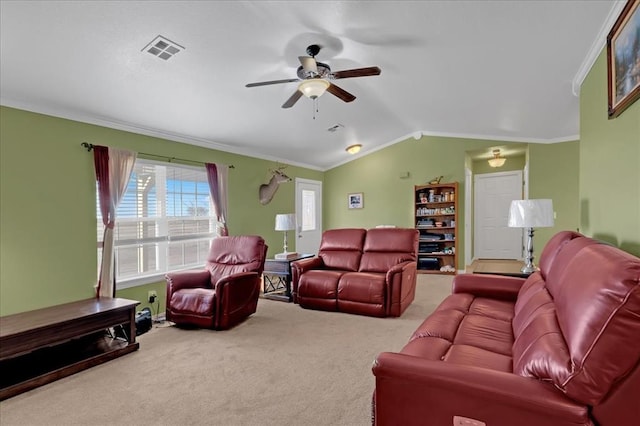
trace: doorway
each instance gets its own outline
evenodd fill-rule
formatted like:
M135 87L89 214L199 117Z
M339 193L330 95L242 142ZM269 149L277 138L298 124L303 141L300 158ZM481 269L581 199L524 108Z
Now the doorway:
M308 179L295 178L295 199L297 226L296 235L296 252L303 254L317 254L320 245L322 234L322 182Z
M474 176L474 259L522 259L522 228L511 228L507 226L509 207L512 200L523 198L523 173L520 169L515 171L480 174Z

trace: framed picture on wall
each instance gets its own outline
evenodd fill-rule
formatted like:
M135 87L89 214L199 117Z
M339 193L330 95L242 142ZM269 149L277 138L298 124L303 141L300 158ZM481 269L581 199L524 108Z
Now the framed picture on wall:
M626 4L607 37L608 104L608 115L610 119L618 116L635 101L640 97L640 0L628 0Z
M363 193L350 193L352 194L348 194L348 208L351 209L359 209L363 208Z

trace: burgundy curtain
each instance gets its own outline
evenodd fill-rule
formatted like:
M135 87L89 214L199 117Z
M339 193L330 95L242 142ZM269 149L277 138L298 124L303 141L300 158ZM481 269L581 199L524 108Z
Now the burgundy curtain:
M205 163L208 179L209 186L217 221L216 231L219 236L228 236L228 228L226 224L227 200L227 186L228 166L211 163Z
M124 193L132 172L136 157L135 152L94 145L94 162L96 178L98 185L98 196L104 228L102 258L99 267L99 277L96 292L96 297L115 297L114 252L114 238L113 231L116 221L116 211Z

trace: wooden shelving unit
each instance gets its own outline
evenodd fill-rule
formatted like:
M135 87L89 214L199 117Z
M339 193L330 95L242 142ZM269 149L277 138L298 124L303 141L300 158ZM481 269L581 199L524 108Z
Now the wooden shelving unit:
M414 225L420 232L417 267L418 273L447 274L455 274L457 266L458 208L458 182L436 184L414 186L415 215Z

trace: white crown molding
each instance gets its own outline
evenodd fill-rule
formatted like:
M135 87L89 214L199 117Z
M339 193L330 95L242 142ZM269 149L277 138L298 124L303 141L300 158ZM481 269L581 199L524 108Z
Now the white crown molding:
M580 88L583 82L606 43L606 38L609 32L615 23L626 3L626 0L616 0L612 6L606 19L592 44L592 45L587 55L583 61L577 73L572 81L572 92L574 96L579 97Z
M312 170L323 171L327 170L314 165L294 162L290 160L272 156L261 155L257 155L248 151L216 142L175 133L160 131L125 122L115 121L83 114L76 111L66 110L59 107L41 106L42 105L34 106L28 103L0 97L0 105L55 117L104 127L163 139L202 147L264 160L277 162L299 167L307 168Z
M549 144L579 140L579 135L573 135L551 139L529 138L511 138L503 136L499 136L422 131L411 132L372 149L361 152L345 160L327 167L321 167L303 163L293 162L287 159L271 156L253 154L246 150L240 149L227 145L207 140L169 132L160 131L124 122L116 121L90 116L73 111L57 107L43 106L34 106L27 103L0 97L0 105L78 122L129 132L202 147L264 160L277 162L318 171L325 172L329 170L411 138L418 141L425 136L470 139L511 142Z
M579 135L571 135L563 137L549 139L531 138L512 138L501 136L496 136L469 134L465 134L441 132L417 131L406 134L387 143L374 148L370 150L361 151L346 160L335 164L323 170L326 171L345 164L393 145L413 138L417 141L421 140L423 136L442 137L481 140L525 143L550 144L574 141L579 141Z

